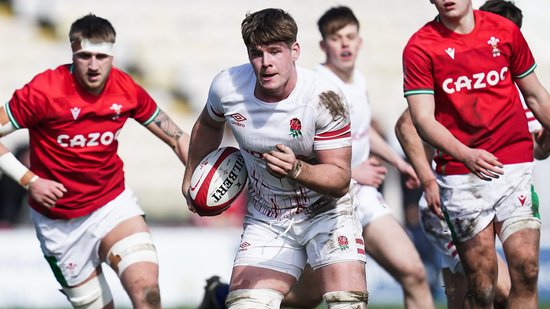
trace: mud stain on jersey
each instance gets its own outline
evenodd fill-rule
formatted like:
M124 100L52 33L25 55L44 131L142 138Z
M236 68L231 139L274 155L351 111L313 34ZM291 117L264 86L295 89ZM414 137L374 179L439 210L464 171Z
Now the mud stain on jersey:
M342 102L342 97L333 91L326 91L319 94L320 103L326 107L329 111L334 120L342 118L348 118L348 113L347 106Z

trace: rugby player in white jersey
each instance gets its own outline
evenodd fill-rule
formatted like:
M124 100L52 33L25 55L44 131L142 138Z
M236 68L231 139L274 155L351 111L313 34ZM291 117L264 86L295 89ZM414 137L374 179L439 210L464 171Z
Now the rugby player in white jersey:
M235 259L226 304L228 308L279 308L282 300L299 278L307 261L312 266L315 276L329 308L366 308L368 300L365 276L365 255L360 223L356 216L350 188L355 184L351 181L351 131L348 107L343 95L336 85L312 71L297 67L295 63L300 54L300 46L296 40L298 28L295 21L288 13L280 9L270 8L247 14L241 25L242 36L248 53L249 63L223 70L213 79L205 107L192 130L188 165L183 182L182 190L188 201L189 208L193 211L193 205L189 198L191 172L202 158L220 145L225 122L229 124L244 157L249 177L247 212L240 246Z
M317 65L317 72L333 81L344 93L349 106L352 123L351 127L352 137L352 177L357 183L355 190L358 205L357 213L362 225L366 252L394 278L403 288L405 308L433 309L434 305L423 264L409 236L395 217L377 188L385 177L385 168L378 166L368 157L371 152L397 168L406 177L409 187L418 186L419 182L411 166L396 153L392 149L371 126L371 108L368 100L365 76L354 66L362 45L362 39L359 33L359 22L351 9L344 6L330 8L318 19L318 27L322 37L320 46L326 56L325 63ZM323 300L310 271L306 271L292 291L282 303L291 307L314 308Z

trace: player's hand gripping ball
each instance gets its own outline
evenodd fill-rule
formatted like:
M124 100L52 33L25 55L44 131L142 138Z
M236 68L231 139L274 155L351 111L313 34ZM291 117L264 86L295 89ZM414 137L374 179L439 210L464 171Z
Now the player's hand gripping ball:
M245 187L247 176L247 172L243 156L241 155L240 150L234 147L223 147L209 153L199 164L193 172L191 180L191 185L189 190L191 199L196 212L201 216L214 216L219 214L226 210L239 195Z

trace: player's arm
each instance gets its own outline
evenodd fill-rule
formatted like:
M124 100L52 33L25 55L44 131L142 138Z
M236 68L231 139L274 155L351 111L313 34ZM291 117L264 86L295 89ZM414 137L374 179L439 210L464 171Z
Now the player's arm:
M345 195L348 191L351 178L351 147L347 147L325 150L319 150L315 151L318 160L318 164L309 164L296 158L291 148L281 144L277 144L273 150L263 155L268 171L276 177L288 177L313 190L323 194L339 197Z
M187 200L189 209L194 212L194 209L189 199L189 190L192 173L201 160L210 152L218 148L223 138L224 126L224 122L214 120L209 114L207 110L207 105L205 107L194 124L190 137L188 158L182 186L182 192Z
M33 173L16 158L4 145L0 143L0 169L14 180L24 187L28 189L30 185L38 179L38 176ZM4 106L0 106L0 138L1 138L15 131L15 128L9 120L7 113Z
M442 150L463 163L470 171L481 179L486 180L493 178L497 178L503 173L501 169L503 166L494 155L482 149L478 149L470 148L462 143L455 137L451 133L449 130L436 120L434 116L435 106L434 96L430 94L415 94L406 97L409 107L413 123L420 137L436 148Z
M550 156L550 132L544 128L533 133L534 143L534 158L538 160L544 160Z
M35 174L19 161L4 145L0 143L0 170L5 174L17 182L29 191L32 198L46 207L50 208L55 206L56 201L63 196L66 191L65 187L61 184L52 180L42 179ZM7 135L15 130L8 117L4 107L0 105L0 138Z
M431 211L439 217L443 219L443 215L441 208L439 189L431 167L431 159L433 156L433 148L423 143L414 126L411 117L408 107L399 118L395 126L395 132L399 142L403 150L410 161L424 188L425 198Z
M153 121L146 126L152 133L172 148L178 156L181 161L184 165L187 164L188 155L189 135L179 128L171 119L166 113L161 110Z
M387 171L386 167L382 165L382 162L375 157L377 156L371 156L366 160L356 166L352 167L352 178L362 185L372 186L378 188L383 182L385 178Z
M527 105L537 119L543 126L546 130L550 130L550 95L546 89L542 85L533 71L532 73L520 79L515 80L515 81L523 96Z
M406 182L406 186L409 188L417 188L420 184L419 180L413 169L400 155L396 153L380 135L378 132L371 128L369 131L369 139L371 148L371 152L397 168L407 179Z

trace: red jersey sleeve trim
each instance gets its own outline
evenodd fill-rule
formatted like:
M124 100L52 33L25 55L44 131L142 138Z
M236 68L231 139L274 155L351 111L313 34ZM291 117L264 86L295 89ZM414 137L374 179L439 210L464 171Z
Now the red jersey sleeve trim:
M331 140L351 137L351 128L350 124L347 124L347 125L340 129L319 134L314 137L314 141L327 140Z

